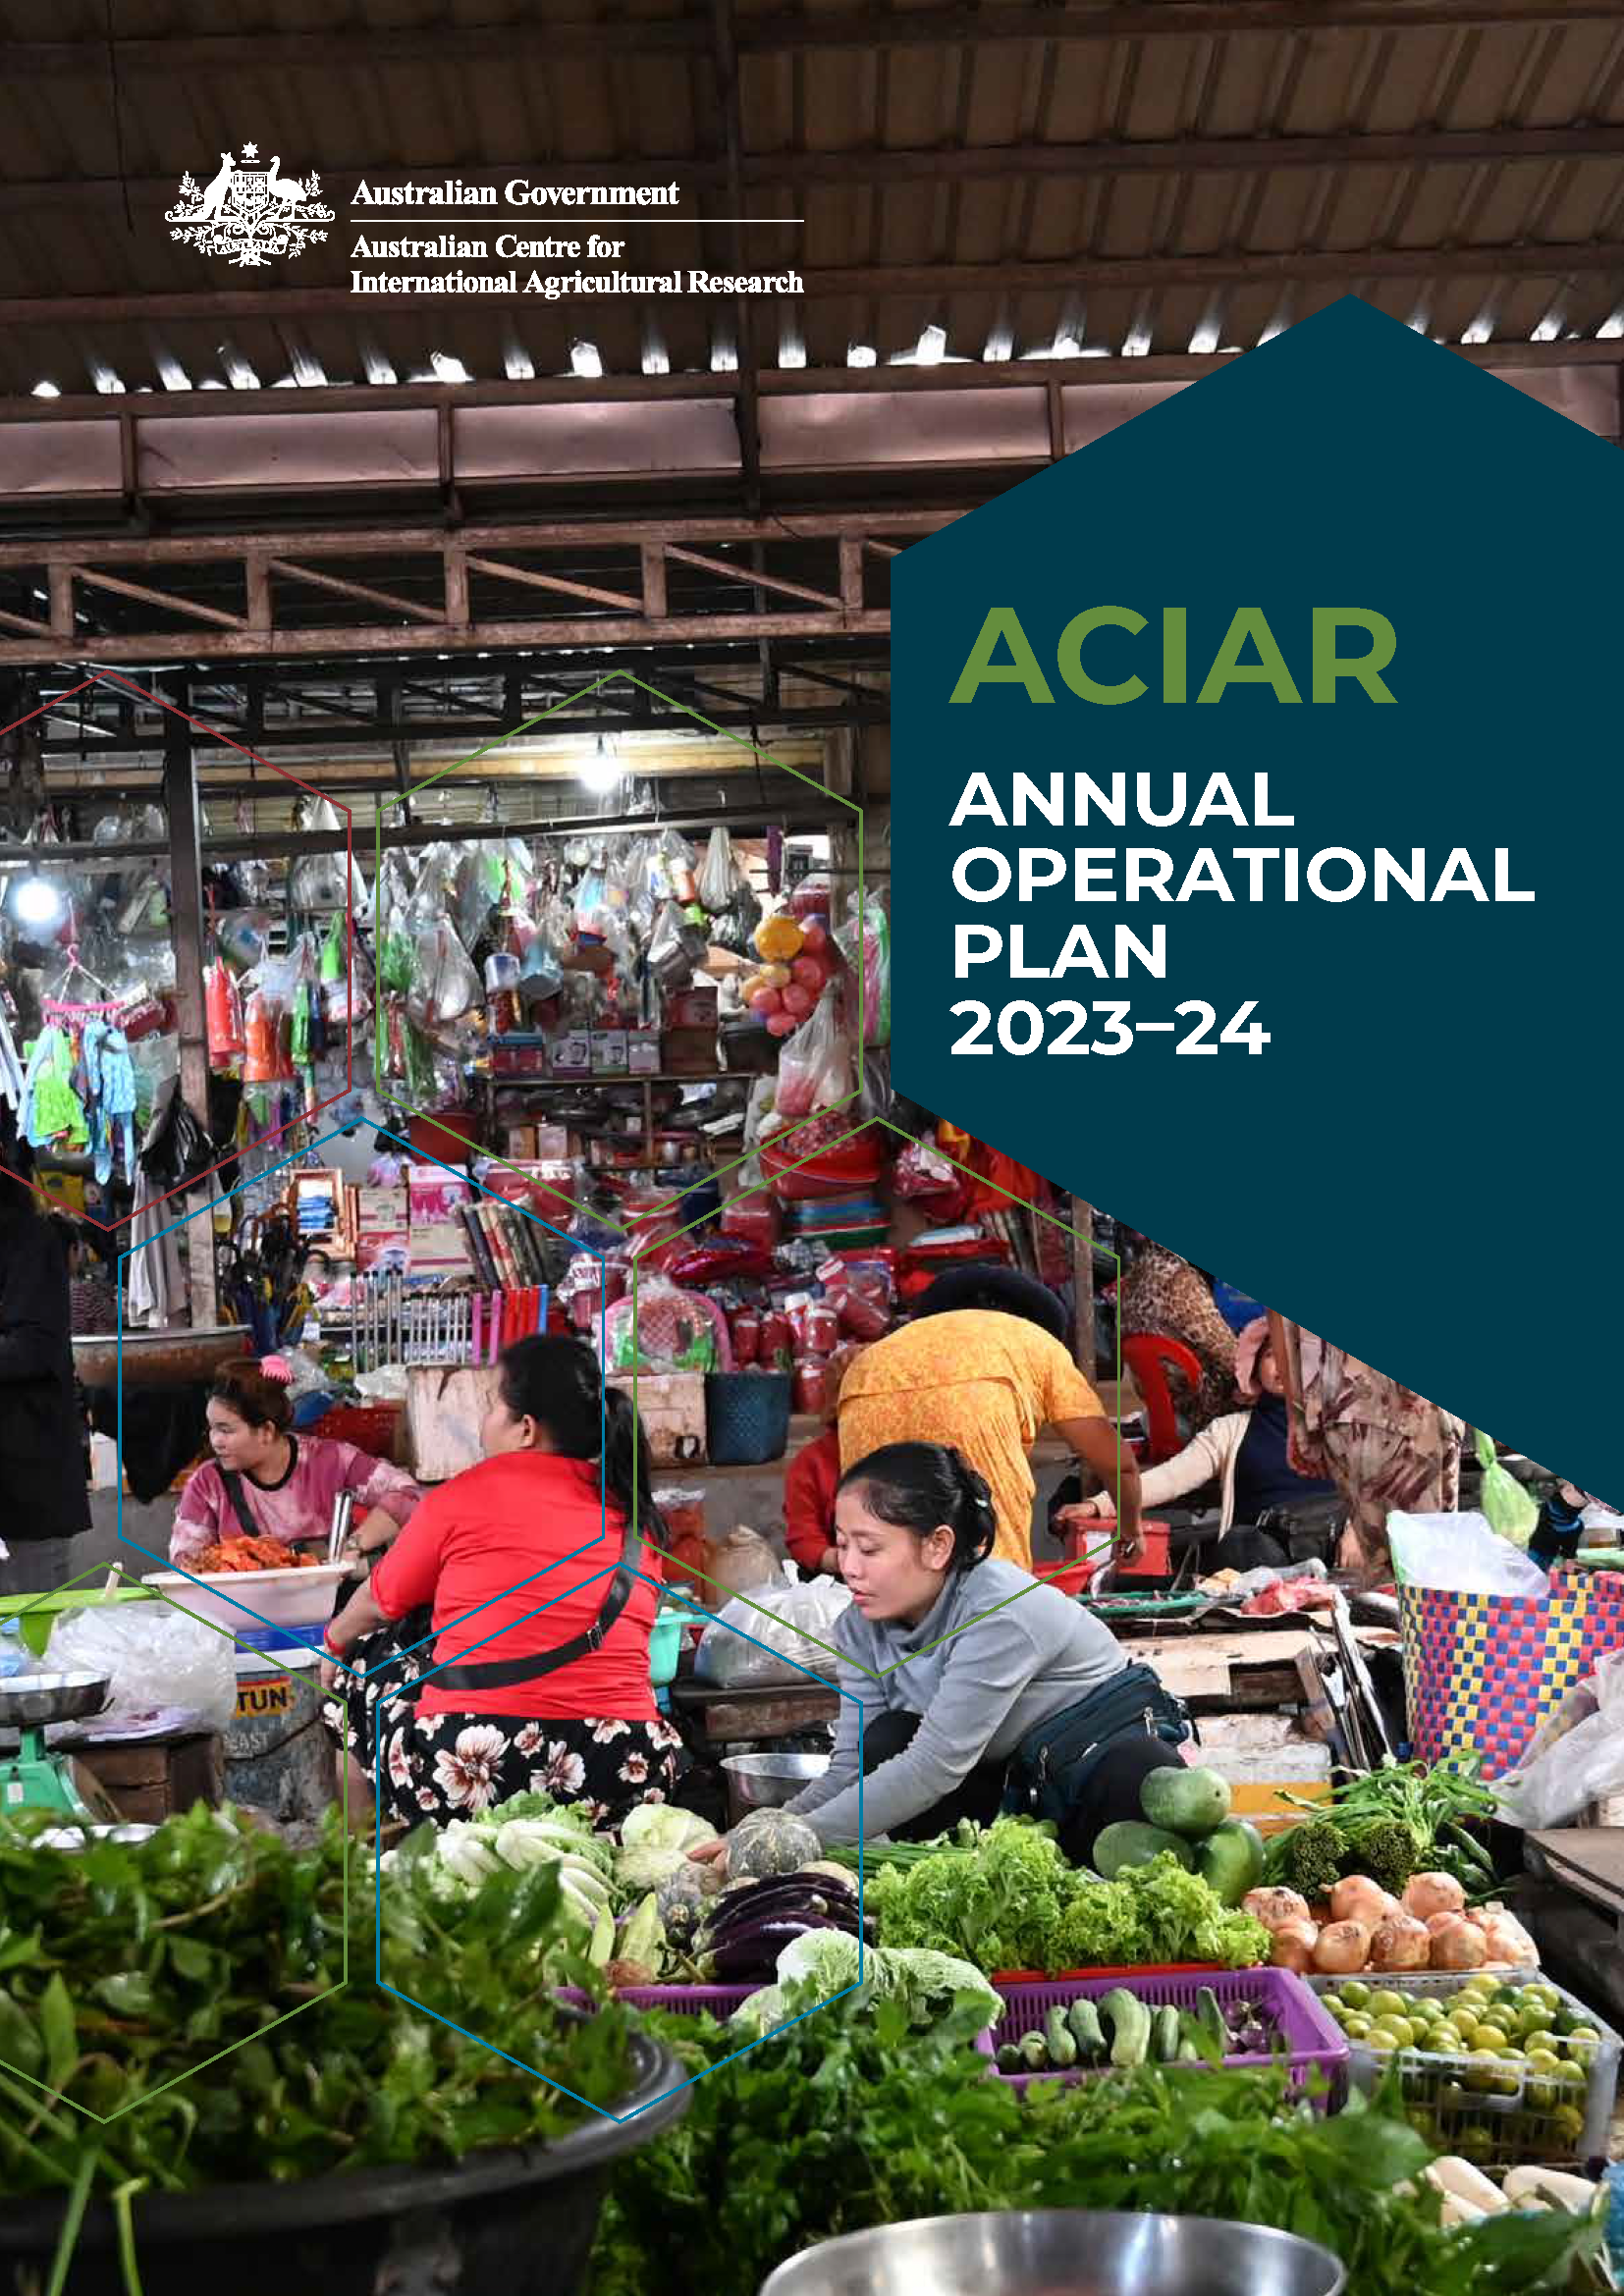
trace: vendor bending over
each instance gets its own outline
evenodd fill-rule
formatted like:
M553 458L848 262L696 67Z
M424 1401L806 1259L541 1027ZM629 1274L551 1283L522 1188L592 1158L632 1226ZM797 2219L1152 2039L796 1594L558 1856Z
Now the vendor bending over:
M288 1366L279 1357L225 1365L215 1379L205 1414L213 1462L196 1468L182 1493L171 1537L171 1557L179 1567L195 1572L216 1544L241 1537L266 1537L292 1547L311 1541L327 1542L339 1492L352 1492L356 1511L352 1542L363 1554L388 1544L412 1515L423 1495L416 1483L400 1469L346 1443L308 1432L294 1434Z
M1141 1817L1140 1785L1148 1771L1180 1763L1173 1744L1188 1734L1183 1712L1149 1669L1131 1663L1105 1625L1067 1596L992 1554L998 1518L988 1484L953 1449L902 1442L875 1452L844 1472L836 1498L836 1547L852 1601L834 1627L842 1697L835 1749L827 1774L785 1806L830 1844L877 1836L929 1841L965 1818L987 1825L1005 1807L1056 1819L1062 1850L1074 1864L1088 1865L1098 1834L1110 1822ZM699 1860L726 1855L726 1838L692 1852Z

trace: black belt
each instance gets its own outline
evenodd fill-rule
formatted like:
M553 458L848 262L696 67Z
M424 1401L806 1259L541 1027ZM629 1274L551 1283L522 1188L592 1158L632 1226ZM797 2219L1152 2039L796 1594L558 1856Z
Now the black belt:
M451 1665L406 1686L398 1695L408 1699L416 1696L431 1678L441 1689L459 1692L476 1692L504 1688L545 1676L597 1651L629 1603L641 1551L641 1530L628 1515L620 1560L609 1581L602 1606L591 1627L568 1641L550 1650L517 1659Z

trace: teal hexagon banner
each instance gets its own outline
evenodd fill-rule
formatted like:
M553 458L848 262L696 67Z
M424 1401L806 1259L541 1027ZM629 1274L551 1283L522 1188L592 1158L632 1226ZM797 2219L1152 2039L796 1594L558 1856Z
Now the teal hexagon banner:
M1624 465L1617 449L1368 306L1348 297L903 554L894 564L893 1065L896 1087L1592 1490L1624 1496L1603 1308L1619 1267L1612 1172L1620 1089L1613 1055L1618 570Z

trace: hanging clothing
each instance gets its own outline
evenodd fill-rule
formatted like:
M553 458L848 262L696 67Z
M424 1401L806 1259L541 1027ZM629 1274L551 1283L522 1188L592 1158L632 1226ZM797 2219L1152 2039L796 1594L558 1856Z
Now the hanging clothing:
M1216 1306L1211 1289L1197 1269L1165 1248L1147 1241L1133 1257L1116 1290L1121 1335L1143 1334L1176 1339L1192 1349L1203 1365L1200 1389L1187 1412L1180 1397L1180 1422L1187 1425L1186 1440L1232 1407L1235 1376L1234 1335Z
M181 1263L177 1232L178 1210L160 1201L162 1186L137 1163L135 1183L128 1302L130 1323L161 1328L170 1322L186 1303L186 1288Z
M71 1083L76 1063L72 1040L64 1030L54 1025L43 1030L33 1046L26 1076L20 1126L31 1146L37 1148L63 1143L74 1153L88 1147L89 1135L84 1109Z

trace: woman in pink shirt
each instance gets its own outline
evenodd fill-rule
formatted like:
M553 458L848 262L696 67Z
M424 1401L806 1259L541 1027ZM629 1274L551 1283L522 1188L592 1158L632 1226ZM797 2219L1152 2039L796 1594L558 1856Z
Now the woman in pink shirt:
M295 1547L328 1540L336 1496L345 1489L354 1494L354 1542L363 1553L388 1545L415 1511L424 1494L402 1470L346 1443L292 1429L293 1411L285 1365L273 1357L261 1364L248 1360L225 1366L215 1379L206 1413L213 1461L192 1472L179 1502L169 1552L177 1567L192 1572L210 1545L252 1533Z

